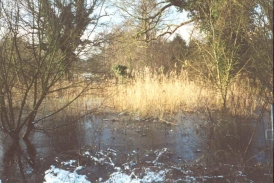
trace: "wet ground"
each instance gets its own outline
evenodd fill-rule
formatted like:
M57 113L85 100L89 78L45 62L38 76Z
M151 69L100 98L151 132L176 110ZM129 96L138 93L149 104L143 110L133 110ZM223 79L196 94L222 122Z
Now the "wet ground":
M32 134L29 141L22 141L17 144L10 143L8 137L2 136L0 151L0 181L13 183L18 182L99 182L273 182L273 142L265 139L265 130L269 128L270 118L266 117L257 119L238 119L234 117L218 118L216 114L212 114L211 118L203 114L183 113L168 117L164 120L154 119L141 119L136 116L121 114L92 115L77 123L66 125L51 131L38 130ZM60 125L60 122L52 122L52 125ZM69 122L69 118L64 123ZM68 176L64 180L63 176Z

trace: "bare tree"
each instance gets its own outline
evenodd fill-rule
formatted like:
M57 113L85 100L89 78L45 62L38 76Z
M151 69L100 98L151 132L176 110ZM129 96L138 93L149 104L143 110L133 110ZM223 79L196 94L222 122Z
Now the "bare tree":
M128 20L129 18L132 22L133 27L135 26L137 31L135 32L134 36L140 40L144 41L148 43L166 35L170 35L174 33L181 27L187 24L194 22L194 18L189 20L178 23L177 24L171 23L170 24L171 20L166 17L172 11L171 8L175 6L174 2L155 0L148 0L130 1L122 0L117 3L118 8L122 11L122 15Z
M1 2L1 13L0 20L3 27L4 34L0 39L0 84L1 88L0 93L0 115L1 129L8 134L15 140L22 138L26 139L34 128L34 124L41 120L36 117L42 104L48 95L59 90L65 90L70 88L79 86L80 83L76 83L67 81L61 85L57 84L65 79L68 72L72 67L74 62L78 60L78 54L88 45L95 46L101 41L88 39L89 34L95 31L99 25L99 21L102 16L103 0L81 0L77 1L63 0L18 0L14 1L10 0L5 0ZM69 105L88 89L88 85L82 86L82 90L76 90L76 96L61 108L54 111L48 116L55 114Z
M269 26L269 24L262 23L260 19L267 19L267 14L259 16L255 16L259 11L255 8L259 5L257 1L227 1L212 0L208 1L194 1L190 9L189 9L191 17L195 17L200 20L197 24L199 30L203 32L203 39L196 42L198 45L203 58L202 60L193 62L192 67L205 78L207 78L217 90L220 97L223 108L226 108L226 101L230 84L240 73L248 73L248 77L254 74L261 77L260 79L270 83L268 77L272 76L267 68L271 68L270 59L273 63L273 58L270 53L271 48L270 44L271 36L271 31L262 30ZM258 39L263 39L265 43L261 43L256 49L254 44L258 44ZM258 62L259 56L263 56L264 61L260 62L260 65L255 66ZM254 72L258 70L263 67L266 71Z

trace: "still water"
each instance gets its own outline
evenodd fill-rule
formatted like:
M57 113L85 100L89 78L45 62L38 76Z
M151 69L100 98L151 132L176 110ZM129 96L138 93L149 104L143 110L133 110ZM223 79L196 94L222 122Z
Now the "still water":
M103 182L109 179L110 174L118 169L129 174L135 172L134 176L141 176L148 169L167 170L165 182L273 182L273 142L265 139L265 130L269 128L270 120L268 116L252 119L238 119L234 117L220 118L218 114L212 114L212 118L208 118L207 115L192 113L181 113L168 117L164 121L157 119L142 119L125 114L104 114L87 116L84 120L48 131L38 130L32 134L29 141L24 141L14 144L5 136L1 135L0 158L0 181L9 183L22 182L44 182L45 172L52 165L67 170L72 169L63 162L73 161L74 166L84 166L78 173L85 175L90 182ZM61 122L52 122L51 126L54 125L58 126ZM69 119L61 123L69 123Z

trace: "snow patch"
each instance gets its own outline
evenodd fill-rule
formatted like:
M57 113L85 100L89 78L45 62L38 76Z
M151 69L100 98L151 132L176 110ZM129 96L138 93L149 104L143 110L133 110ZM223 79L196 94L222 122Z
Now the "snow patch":
M78 167L72 172L64 170L57 168L56 167L52 165L50 169L46 171L45 172L44 181L45 179L44 183L73 183L77 182L82 183L90 183L90 181L86 180L86 176L84 175L78 175L76 171L82 168L83 167Z
M74 166L72 165L76 163L76 160L68 160L70 161L62 162L61 163L62 165L67 166Z
M112 182L119 183L146 183L155 182L155 183L159 182L164 182L166 177L166 173L168 173L168 170L166 170L154 171L149 168L146 168L144 173L142 177L137 177L134 172L134 171L129 175L123 172L122 172L120 168L116 168L117 172L112 173L109 177L110 178L103 183L114 183ZM77 170L84 168L82 167L78 167L72 172L58 168L52 165L50 169L45 172L44 181L45 179L44 183L89 183L91 182L86 179L87 178L85 175L81 175L77 174Z
M147 168L146 168L144 176L141 178L137 178L133 171L130 175L128 175L120 171L112 173L110 176L110 178L106 181L103 183L114 183L112 182L119 183L145 183L156 182L154 183L161 182L165 182L166 172L167 171L162 170L158 172L153 172L151 169Z

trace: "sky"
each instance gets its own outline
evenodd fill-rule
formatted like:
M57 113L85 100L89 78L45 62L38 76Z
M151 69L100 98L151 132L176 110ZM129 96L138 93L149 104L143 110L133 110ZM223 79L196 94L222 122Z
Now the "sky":
M112 1L115 3L111 4L105 4L104 7L105 8L102 12L107 14L110 16L106 16L104 17L99 21L102 23L107 23L107 26L100 28L99 28L94 32L97 33L103 32L105 33L110 32L113 26L113 28L118 26L122 24L125 19L123 18L121 14L125 12L118 11L120 10L116 7L117 0ZM171 7L164 20L165 20L166 25L167 24L177 25L190 19L187 16L187 12L184 11L179 13L175 7ZM190 37L191 33L193 29L193 24L188 24L179 28L176 32L171 35L168 35L168 40L172 40L178 33L188 44ZM88 35L88 34L83 36L83 39L86 39L88 36L90 40L91 39L95 38L95 34ZM82 56L82 54L80 55L82 59L84 59L88 57L85 52ZM95 51L97 50L91 50L91 52ZM97 12L98 14L98 9Z
M188 20L190 19L187 16L187 12L184 11L179 13L175 7L171 7L165 20L167 24L175 24L173 25L179 24ZM111 5L107 5L106 12L111 15L103 18L102 21L110 21L112 26L118 25L122 23L123 19L121 16L122 11L121 13L115 6L115 3ZM184 40L188 42L189 38L190 40L190 35L194 26L192 25L194 24L187 24L178 29L170 38L171 40L176 34L180 34ZM116 2L118 1L114 1L112 2Z
M116 26L122 23L123 19L122 20L121 14L115 6L116 0L115 0L113 4L105 4L103 9L102 13L106 13L110 16L106 16L101 19L101 23L103 23L108 22L108 26L97 29L92 33L87 33L90 31L88 31L84 34L83 39L87 39L85 38L91 39L91 40L95 38L97 32L98 33L103 32L107 32L111 31L111 26ZM165 23L168 24L178 24L188 20L186 12L178 12L175 7L171 7L169 11L168 15L165 20L166 20ZM193 24L187 24L189 25L185 25L180 28L172 35L167 38L170 40L177 34L181 35L183 39L187 42L189 41L190 37L191 30L193 29ZM1 25L0 30L0 37L2 37L5 33L5 29ZM25 30L21 30L22 34L23 34L27 31ZM99 9L98 9L94 11L96 12L94 13L99 13ZM93 27L89 27L90 30ZM107 2L112 2L110 1L109 1Z
M193 23L192 23L185 25L181 27L174 33L172 37L177 34L181 35L183 39L187 42L189 41L191 33L193 29L194 28ZM173 6L172 11L175 12L171 14L170 17L171 21L173 18L173 22L176 24L179 24L186 21L190 20L187 16L187 12L185 11L181 12L181 13L176 11L176 10Z

